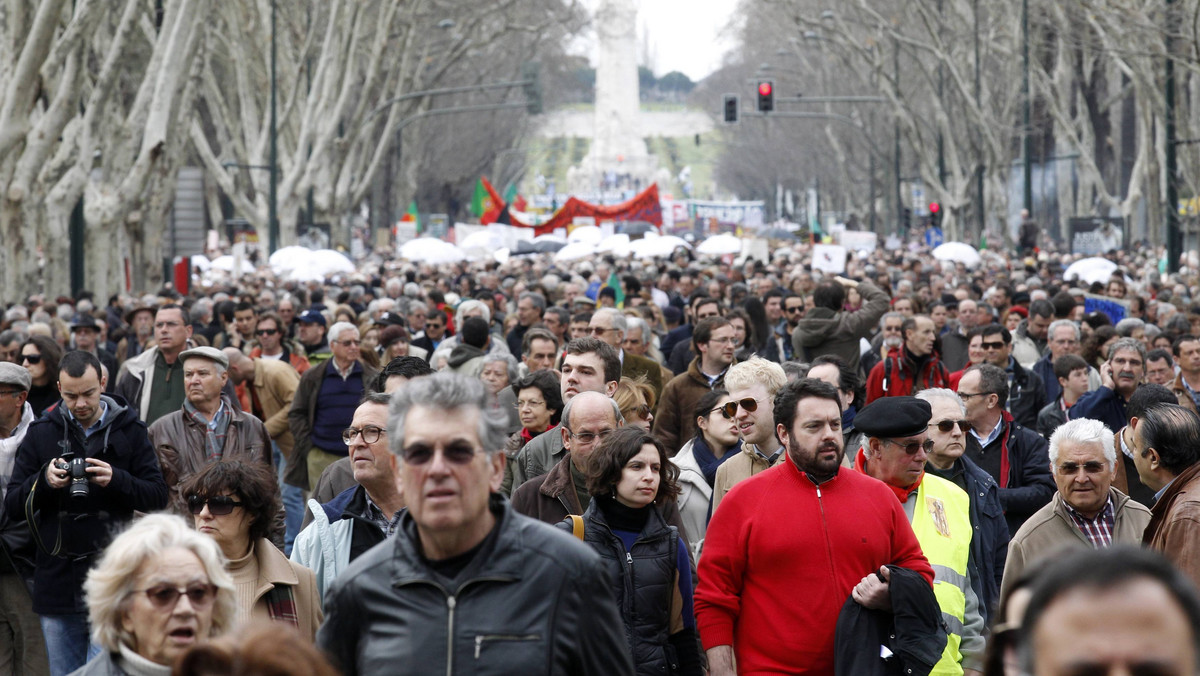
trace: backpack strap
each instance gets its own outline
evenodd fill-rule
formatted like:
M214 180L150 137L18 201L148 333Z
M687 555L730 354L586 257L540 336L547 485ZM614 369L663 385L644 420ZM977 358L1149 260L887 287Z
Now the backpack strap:
M568 515L572 522L572 534L581 541L583 541L585 537L585 531L584 522L581 515Z

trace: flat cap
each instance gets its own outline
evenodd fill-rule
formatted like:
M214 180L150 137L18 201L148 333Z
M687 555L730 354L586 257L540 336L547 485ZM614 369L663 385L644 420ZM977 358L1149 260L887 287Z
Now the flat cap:
M931 407L928 402L909 396L895 396L878 399L858 412L854 420L854 427L869 437L882 438L896 438L918 435L926 430L932 415Z
M193 357L208 359L219 364L224 368L228 369L229 363L228 357L222 351L212 347L206 346L200 346L183 351L179 357L182 361Z
M22 366L8 362L0 362L0 385L14 385L18 387L22 390L28 392L31 386L31 375L29 371Z

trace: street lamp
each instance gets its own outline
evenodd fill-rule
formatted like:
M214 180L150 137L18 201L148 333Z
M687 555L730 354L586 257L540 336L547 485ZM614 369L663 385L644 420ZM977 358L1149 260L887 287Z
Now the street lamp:
M268 227L269 255L278 249L280 234L279 230L277 194L278 167L277 126L277 94L276 67L277 49L276 16L276 0L271 0L271 39L270 62L270 108L269 131L269 168Z

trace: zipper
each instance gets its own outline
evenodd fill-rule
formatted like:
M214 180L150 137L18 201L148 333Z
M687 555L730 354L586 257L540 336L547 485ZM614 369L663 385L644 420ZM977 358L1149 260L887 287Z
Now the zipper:
M824 537L825 546L829 563L829 569L831 577L836 586L836 578L831 546L830 544L828 526L823 508L823 503L820 485L815 485L817 497Z
M447 642L447 676L453 676L454 635L454 619L456 604L456 595L447 595L448 615Z
M541 636L537 634L513 635L493 634L489 635L475 635L475 645L474 656L477 661L480 657L482 645L486 641L512 641L516 642L525 641L537 641Z

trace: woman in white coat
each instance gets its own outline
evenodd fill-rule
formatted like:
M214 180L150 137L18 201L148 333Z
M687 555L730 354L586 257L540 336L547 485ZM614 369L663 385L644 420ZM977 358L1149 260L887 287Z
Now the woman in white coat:
M698 402L694 411L698 430L696 436L685 444L671 461L680 469L679 486L681 491L676 500L695 558L699 557L711 512L711 502L717 469L724 461L740 452L741 444L733 415L725 405L734 402L727 391L718 389L706 393Z

